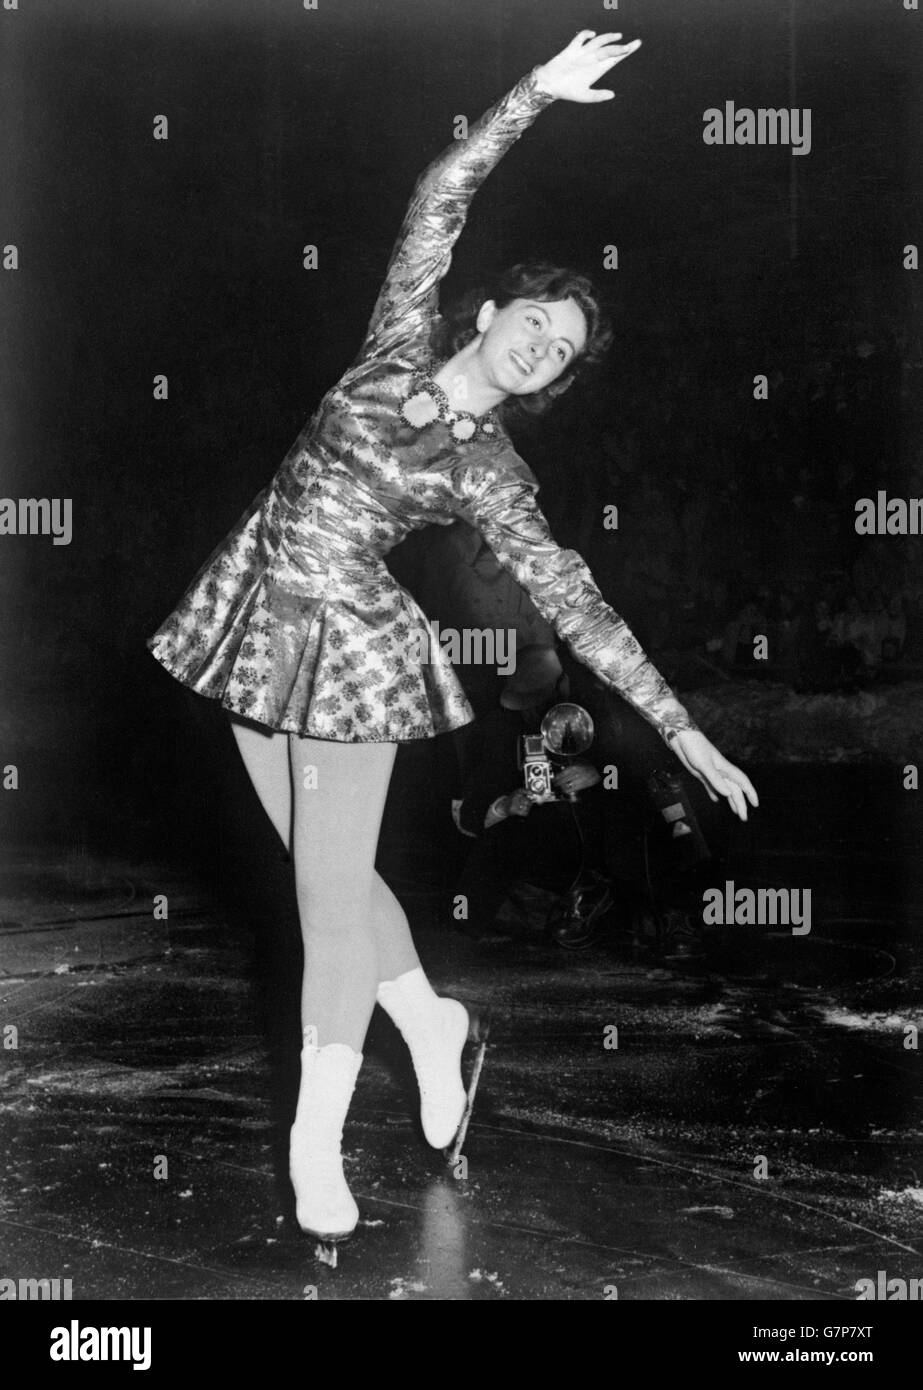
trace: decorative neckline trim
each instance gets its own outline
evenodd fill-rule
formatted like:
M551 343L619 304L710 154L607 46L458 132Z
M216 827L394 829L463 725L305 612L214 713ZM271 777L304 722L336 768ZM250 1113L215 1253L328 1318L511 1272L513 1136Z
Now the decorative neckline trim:
M426 367L413 372L408 392L401 398L399 413L402 420L416 430L421 430L438 420L446 424L455 442L463 443L477 438L496 439L500 437L500 427L495 408L480 417L468 411L452 408L446 391L435 381L432 368Z

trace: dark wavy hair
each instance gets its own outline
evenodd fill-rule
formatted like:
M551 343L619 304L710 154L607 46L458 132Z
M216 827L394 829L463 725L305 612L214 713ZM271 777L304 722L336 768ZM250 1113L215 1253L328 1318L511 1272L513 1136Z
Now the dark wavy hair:
M452 304L436 319L429 343L435 357L446 360L468 344L477 334L476 321L478 310L485 301L493 300L499 309L519 298L541 302L574 300L585 316L587 331L585 346L560 377L538 392L521 396L510 395L500 406L502 417L515 420L516 416L539 416L588 368L598 365L612 344L613 332L608 315L602 306L598 291L590 279L576 270L543 262L518 263L502 272L490 283L474 287Z

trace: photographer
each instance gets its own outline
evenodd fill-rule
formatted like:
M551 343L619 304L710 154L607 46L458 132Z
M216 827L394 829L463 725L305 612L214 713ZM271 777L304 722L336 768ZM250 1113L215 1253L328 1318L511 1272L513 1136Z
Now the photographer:
M568 896L552 934L559 945L574 948L588 945L603 930L603 918L614 905L624 925L633 924L635 945L670 963L700 960L706 955L701 918L702 890L722 875L726 833L705 792L664 749L650 726L564 651L538 644L522 650L516 673L506 682L498 709L481 718L481 754L455 807L457 828L476 840L454 891L466 899L467 917L461 925L471 933L489 931L512 886L522 878ZM556 773L551 784L562 799L539 803L525 790L520 758L523 735L540 731L542 718L554 704L570 700L585 708L594 723L592 748Z
M568 699L569 682L553 647L535 645L520 651L516 672L505 682L499 707L481 718L481 757L464 784L462 800L456 805L458 829L476 840L454 891L466 899L467 917L464 924L470 932L489 931L513 884L524 878L564 894L579 876L583 885L582 911L599 914L613 901L610 887L601 877L604 795L601 774L589 753L558 770L551 780L556 800L539 801L524 788L520 757L523 735L539 733L542 719L552 706Z

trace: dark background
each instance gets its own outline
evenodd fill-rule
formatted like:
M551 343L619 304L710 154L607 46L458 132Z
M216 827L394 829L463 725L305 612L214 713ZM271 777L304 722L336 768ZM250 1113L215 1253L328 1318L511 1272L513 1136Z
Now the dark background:
M583 27L642 36L644 48L611 75L617 99L600 107L556 103L511 151L477 196L445 289L450 296L491 267L538 255L595 272L616 313L617 343L605 372L578 398L576 389L520 447L543 481L542 501L558 537L584 551L605 593L658 655L684 646L674 619L693 596L723 585L726 607L757 583L793 584L806 601L831 575L843 594L871 553L879 581L914 597L920 538L860 544L853 531L854 499L886 484L897 495L923 495L919 446L921 349L915 275L902 269L902 246L919 240L920 17L893 0L782 4L649 0L610 11L574 0L429 0L424 4L321 0L317 12L279 3L31 4L2 16L3 241L19 245L21 270L0 277L5 338L2 435L3 495L73 498L74 538L67 548L40 537L1 538L2 764L17 763L21 789L0 802L5 839L185 849L223 791L205 771L203 735L223 747L214 716L160 670L143 647L207 554L271 476L303 422L357 351L414 178L449 141L457 113L473 118ZM705 146L702 112L724 104L811 107L813 149ZM774 378L771 402L754 404L751 378L760 371ZM600 526L606 501L622 511L617 539ZM410 581L419 568L412 543L394 565ZM169 402L151 399L155 374L169 376ZM603 247L618 245L620 270L602 271ZM318 245L319 270L302 269L304 244ZM168 116L169 141L152 139L152 121ZM407 787L429 766L416 750Z

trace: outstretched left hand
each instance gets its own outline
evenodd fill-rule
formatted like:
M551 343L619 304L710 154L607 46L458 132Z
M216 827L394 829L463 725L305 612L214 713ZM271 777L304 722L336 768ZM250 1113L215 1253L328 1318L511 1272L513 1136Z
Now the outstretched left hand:
M747 821L747 801L755 808L759 806L758 796L750 780L744 772L729 762L701 732L684 730L670 740L670 745L688 772L703 784L711 800L716 803L721 795L727 797L731 810L743 821Z
M540 88L554 97L581 103L596 103L613 99L615 93L610 89L595 88L591 85L613 67L635 52L641 46L641 39L625 44L620 43L621 33L606 33L598 36L595 31L581 30L566 48L538 68L536 76Z

